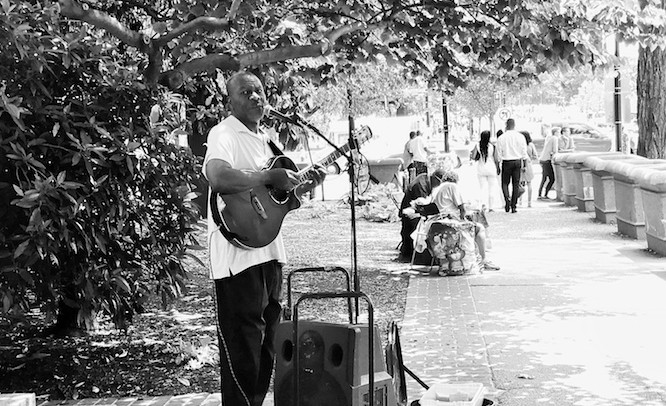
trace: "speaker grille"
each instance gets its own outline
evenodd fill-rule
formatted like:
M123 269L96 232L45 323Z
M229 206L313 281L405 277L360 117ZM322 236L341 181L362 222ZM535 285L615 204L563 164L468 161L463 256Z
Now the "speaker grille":
M361 394L367 392L369 368L368 351L369 330L367 325L335 324L311 321L299 321L298 345L299 367L299 406L349 406L362 404ZM290 321L281 323L277 329L275 346L280 352L276 358L275 389L275 406L294 406L293 361L296 354L293 343L293 325ZM375 328L374 358L375 377L378 371L385 371L379 335ZM379 391L373 406L386 404L379 400L387 397L385 384L381 390L376 384L374 390Z

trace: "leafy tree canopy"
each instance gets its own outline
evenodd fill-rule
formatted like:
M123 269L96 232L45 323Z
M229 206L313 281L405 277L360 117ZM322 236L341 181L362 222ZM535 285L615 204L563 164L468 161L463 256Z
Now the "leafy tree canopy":
M604 47L606 35L617 32L625 39L650 47L663 46L663 11L655 1L643 1L641 6L622 0L566 0L543 2L539 0L432 0L383 2L375 0L347 1L313 1L291 0L275 2L263 0L199 1L165 0L156 2L134 2L60 0L63 15L102 28L120 41L142 53L141 68L148 83L160 81L174 88L195 75L255 66L280 65L283 71L295 72L316 83L331 79L336 72L354 69L358 62L373 61L380 56L414 74L424 76L438 85L454 88L462 85L470 71L483 70L512 78L538 74L562 63L574 66L585 64L605 64L609 59Z

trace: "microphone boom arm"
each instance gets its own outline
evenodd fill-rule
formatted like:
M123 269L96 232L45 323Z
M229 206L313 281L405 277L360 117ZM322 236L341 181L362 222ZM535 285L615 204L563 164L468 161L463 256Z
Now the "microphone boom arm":
M302 129L306 127L311 130L317 135L321 138L349 161L353 159L351 155L349 155L342 150L325 136L321 132L319 129L297 114L295 114L291 117L285 116L285 119L290 122L301 127Z

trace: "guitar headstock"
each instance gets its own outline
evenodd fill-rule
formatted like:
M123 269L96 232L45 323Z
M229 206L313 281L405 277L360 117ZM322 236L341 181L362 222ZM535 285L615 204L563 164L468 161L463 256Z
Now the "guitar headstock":
M352 134L357 146L358 146L366 142L373 137L373 134L371 130L367 125L364 125L357 128L355 128L353 134Z

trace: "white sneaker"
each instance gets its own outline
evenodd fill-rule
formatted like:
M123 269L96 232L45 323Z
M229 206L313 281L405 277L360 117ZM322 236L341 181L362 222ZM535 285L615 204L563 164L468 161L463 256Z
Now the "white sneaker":
M500 269L500 267L496 265L489 260L486 259L483 263L484 270L487 271L499 271Z

